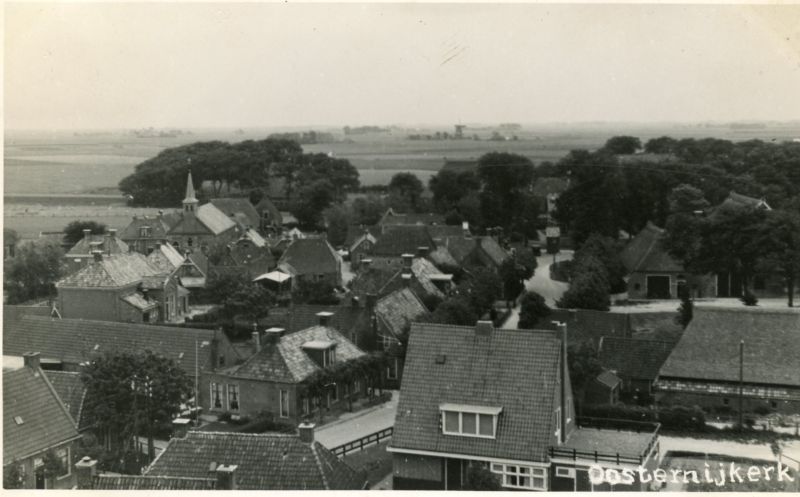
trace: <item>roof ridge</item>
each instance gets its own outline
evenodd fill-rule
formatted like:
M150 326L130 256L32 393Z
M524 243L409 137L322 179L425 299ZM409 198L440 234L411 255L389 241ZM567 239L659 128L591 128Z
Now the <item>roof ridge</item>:
M181 438L173 438L173 440L187 440L189 436L208 438L213 438L210 436L217 436L222 435L231 437L254 438L299 438L297 434L281 433L277 432L257 433L227 432L190 430L187 434L187 437Z
M312 442L310 445L311 451L314 456L316 464L320 474L321 480L322 478L323 485L326 490L330 490L330 486L325 475L325 472L320 459L321 459L317 451L317 446L320 442Z
M614 340L621 341L644 342L654 343L669 344L678 343L672 341L666 340L662 340L646 338L642 338L622 337L610 335L602 335L601 338L605 341Z
M176 327L168 326L152 325L148 324L97 320L92 320L80 318L53 318L49 316L40 316L31 314L27 314L20 317L20 320L41 321L49 321L64 322L68 323L73 322L85 322L91 324L96 323L111 327L133 326L140 326L144 329L153 330L166 333L173 333L181 331L193 332L197 332L205 334L214 333L213 329L194 328L175 326Z

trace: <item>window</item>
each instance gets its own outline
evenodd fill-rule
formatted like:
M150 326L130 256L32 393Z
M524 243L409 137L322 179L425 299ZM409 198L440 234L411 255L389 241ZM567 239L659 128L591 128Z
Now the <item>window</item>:
M335 347L336 346L323 350L323 367L327 367L332 365L336 363L336 351Z
M221 384L211 382L211 396L212 408L221 409L222 407L222 403L221 399L222 395L222 391Z
M383 349L384 351L388 351L394 341L392 337L385 335L382 336L382 341Z
M501 476L501 483L503 487L510 488L528 489L537 490L546 490L546 469L533 467L513 465L500 464L492 463L490 471Z
M723 398L723 404L725 405L729 405L730 400L727 398Z
M566 412L566 422L569 423L572 419L572 403L568 401L565 406Z
M443 411L443 433L447 434L479 437L486 438L495 438L496 420L496 416L491 414L468 412Z
M287 390L280 390L280 417L285 418L289 418L289 394Z
M557 477L566 478L575 478L575 469L573 468L561 467L557 467L556 470L556 475Z
M555 431L555 435L560 441L561 429L561 422L562 420L561 415L561 411L560 407L555 410L554 415Z
M239 386L236 384L228 384L228 409L234 411L239 411Z
M139 230L140 238L147 238L151 236L151 227L149 226L141 226Z
M307 416L310 412L310 405L309 398L305 396L302 400L302 404L303 414Z
M70 475L71 471L70 454L69 447L63 447L65 448L56 449L55 454L61 465L61 469L65 472L58 476L58 478L62 478Z
M398 378L398 359L394 358L389 364L387 368L387 379L394 380Z
M190 236L187 240L187 245L188 247L192 247L193 245L193 240Z

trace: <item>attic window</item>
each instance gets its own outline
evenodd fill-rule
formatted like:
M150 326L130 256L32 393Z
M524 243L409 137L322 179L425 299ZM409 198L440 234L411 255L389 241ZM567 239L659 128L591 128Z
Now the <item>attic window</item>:
M24 424L24 421L21 416L15 416L14 418L14 422L18 425L20 425Z
M502 411L502 407L476 406L444 403L439 406L442 417L442 432L446 435L455 435L482 438L496 438L496 433L499 415Z

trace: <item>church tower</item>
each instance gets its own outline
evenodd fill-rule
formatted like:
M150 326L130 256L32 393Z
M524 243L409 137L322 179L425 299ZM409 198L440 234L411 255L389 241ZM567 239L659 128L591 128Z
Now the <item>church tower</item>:
M192 178L191 171L189 170L187 179L186 192L185 197L183 201L183 208L184 212L190 212L194 213L200 201L196 198Z

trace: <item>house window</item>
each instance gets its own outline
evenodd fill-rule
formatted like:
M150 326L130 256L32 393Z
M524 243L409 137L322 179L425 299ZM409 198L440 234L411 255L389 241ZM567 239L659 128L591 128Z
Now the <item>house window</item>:
M389 362L389 366L387 368L387 379L396 380L398 376L398 360L399 359L395 358Z
M392 337L383 334L382 338L382 342L383 350L385 351L389 350L393 342L394 341Z
M65 447L56 450L55 454L60 463L62 471L65 472L58 476L58 478L63 478L70 475L71 471L70 454L69 447Z
M139 230L140 238L147 238L151 236L151 227L149 226L141 226Z
M482 412L461 412L450 410L442 410L443 416L443 433L450 435L458 435L485 438L496 438L497 414Z
M212 382L210 387L211 391L212 408L221 409L222 407L222 389L221 384L216 383Z
M569 423L572 419L572 404L569 402L567 402L565 407L566 413L566 423Z
M310 412L310 402L308 397L304 397L302 400L302 404L303 414L307 416Z
M323 367L327 367L332 365L336 363L336 350L334 346L323 351Z
M187 240L187 245L188 247L192 247L193 245L193 240L190 236Z
M234 411L239 411L239 386L236 384L228 384L228 409Z
M515 465L499 464L492 463L490 471L501 476L501 483L503 487L510 488L538 490L546 490L546 468L541 468Z
M561 422L562 420L561 415L561 411L560 407L555 410L554 414L555 430L555 435L560 441L561 431Z
M574 479L575 477L575 469L573 468L561 467L557 467L556 470L556 476L562 478L570 478Z
M289 392L286 390L280 390L280 417L285 418L289 418Z

